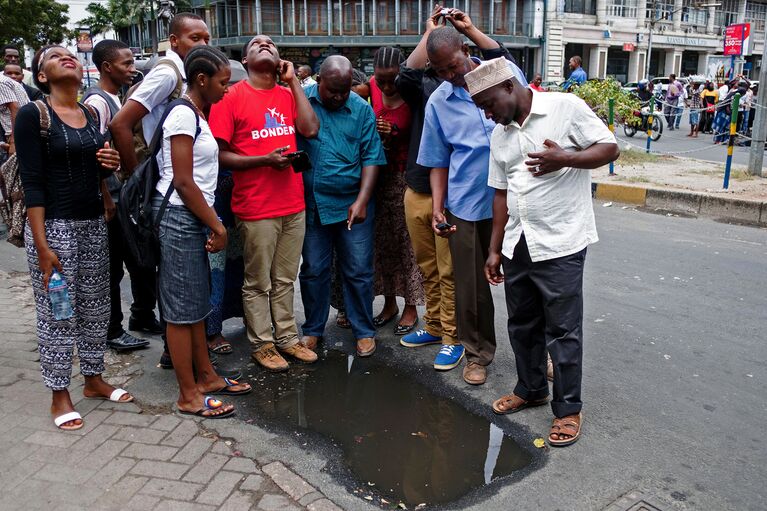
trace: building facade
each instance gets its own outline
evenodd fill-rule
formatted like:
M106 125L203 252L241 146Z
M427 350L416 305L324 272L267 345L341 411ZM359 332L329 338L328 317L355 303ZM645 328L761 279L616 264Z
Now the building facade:
M747 22L751 24L753 56L736 59L736 70L752 77L758 76L765 35L765 15L767 11L767 2L760 0L554 0L547 3L545 36L542 67L545 71L546 79L558 81L570 74L567 65L570 56L579 55L583 58L583 66L590 78L603 78L611 76L624 83L674 73L678 76L699 75L713 78L718 64L729 66L728 58L723 58L724 28L728 25ZM649 64L649 77L647 57L652 27L652 48Z

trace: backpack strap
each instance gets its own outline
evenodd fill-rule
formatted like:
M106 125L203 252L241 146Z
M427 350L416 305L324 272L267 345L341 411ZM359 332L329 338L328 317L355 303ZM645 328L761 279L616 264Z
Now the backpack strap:
M117 105L112 97L97 85L94 85L86 90L81 100L84 105L86 99L91 96L96 95L100 97L106 102L110 112L112 119L116 115L120 107Z
M85 109L87 111L86 118L88 122L94 122L98 125L100 121L100 116L97 111L93 106L84 103L80 103ZM90 115L90 119L88 119L88 115Z
M176 76L176 84L168 99L171 101L181 98L183 92L184 80L177 66L173 60L169 58L163 58L158 61L154 68L162 66L170 67L175 72Z
M34 103L37 108L39 112L40 124L40 137L47 140L51 123L49 114L48 107L44 100L36 100Z
M199 115L194 107L186 99L175 99L167 106L159 122L154 134L152 144L152 153L153 162L156 162L156 156L162 144L163 132L163 125L170 112L177 106L182 105L192 110L195 115L196 125L195 135L193 139L193 145L201 132ZM172 179L170 183L154 221L154 228L158 229L168 203L171 196L175 190ZM154 147L156 143L159 147Z

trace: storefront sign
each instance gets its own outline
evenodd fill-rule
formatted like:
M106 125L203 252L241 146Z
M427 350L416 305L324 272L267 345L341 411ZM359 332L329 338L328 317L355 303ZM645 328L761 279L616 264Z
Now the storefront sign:
M93 48L93 43L92 41L90 28L80 28L76 30L78 31L77 40L77 51L81 53L85 53L92 52Z
M624 43L623 46L623 51L630 52L634 51L636 49L636 45L633 43Z
M750 27L750 23L745 23L727 26L725 30L724 49L724 55L733 56L750 55L750 44L751 40Z
M659 35L653 35L653 44L665 44L677 46L705 47L714 48L718 47L721 42L721 39L713 39L681 36Z

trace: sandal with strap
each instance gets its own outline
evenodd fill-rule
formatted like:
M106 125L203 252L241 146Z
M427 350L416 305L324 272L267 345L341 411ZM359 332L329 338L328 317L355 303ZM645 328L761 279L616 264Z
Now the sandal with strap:
M81 429L84 425L81 415L77 411L72 411L59 416L54 419L54 423L57 428L66 431L73 431ZM73 423L77 420L81 420L80 424L73 424L69 426L66 426L67 423Z
M219 409L227 405L223 402L210 396L205 396L203 403L203 407L196 411L190 411L178 410L180 414L188 415L192 415L208 419L220 419L229 417L235 414L235 408L219 413L214 413Z
M582 423L582 413L576 414L554 419L552 425L549 435L549 444L552 446L561 447L570 445L576 442L580 438ZM554 435L558 438L553 438ZM565 436L568 438L561 438Z
M233 351L231 344L219 333L208 338L207 342L209 351L216 354L231 354Z
M548 397L538 400L527 401L512 393L513 394L506 395L493 402L492 406L493 412L499 415L502 415L515 413L527 408L545 405L549 399Z

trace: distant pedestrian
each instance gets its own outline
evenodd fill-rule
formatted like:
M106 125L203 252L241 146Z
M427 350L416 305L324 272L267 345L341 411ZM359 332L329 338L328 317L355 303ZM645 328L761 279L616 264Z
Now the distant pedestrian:
M568 62L568 65L571 70L571 73L569 77L562 86L562 91L569 92L572 88L583 84L588 78L587 74L582 67L582 58L576 55L570 58Z
M300 81L301 87L305 88L310 86L316 84L316 82L312 76L313 74L312 68L308 65L299 65L296 70L296 74Z
M488 184L494 188L492 235L484 271L486 280L493 285L505 284L508 315L508 332L516 362L517 383L513 392L495 401L491 407L496 414L508 414L548 403L549 390L546 377L546 350L550 353L553 363L553 420L548 439L552 446L570 445L579 439L583 420L581 394L583 335L583 273L587 246L598 240L591 197L591 170L617 159L619 151L614 135L580 98L573 95L532 91L517 80L501 58L482 65L465 76L473 101L498 123L492 134Z
M23 76L22 82L28 86L33 88L37 88L31 72L25 68L25 63L19 50L16 46L10 45L5 45L2 50L4 64L14 64L20 66L22 70Z
M676 79L676 75L673 73L669 75L669 84L664 99L664 112L667 124L670 131L674 130L677 123L677 117L680 113L678 110L678 105L679 99L683 94L683 85Z
M701 110L703 107L703 101L698 82L693 82L690 87L690 91L688 95L689 116L690 128L690 133L686 136L697 138L700 124L701 122Z
M529 86L530 88L539 92L543 92L547 90L541 86L542 82L542 77L540 73L536 73L533 80L532 81Z
M701 92L702 106L704 109L700 123L700 132L711 135L713 122L716 111L716 103L718 102L719 96L718 92L713 82L708 81L705 86L705 89Z
M5 64L4 69L4 75L20 83L24 89L28 97L29 101L33 101L44 98L43 93L38 89L28 85L23 82L24 76L22 67L17 64Z
M76 411L69 393L75 347L80 361L80 372L85 378L83 396L125 403L134 399L123 389L117 389L103 380L107 328L110 314L108 238L105 220L105 203L111 203L110 195L101 193L101 182L119 166L119 153L107 146L94 115L77 98L83 75L81 62L64 47L46 45L35 54L32 65L38 88L49 96L44 104L30 103L21 108L15 124L19 166L28 220L25 231L26 250L37 311L38 348L43 381L52 392L51 410L55 425L64 431L83 428L82 416ZM53 306L48 286L55 271L66 284L69 295L70 317L58 315ZM41 134L43 124L49 124L49 128Z

